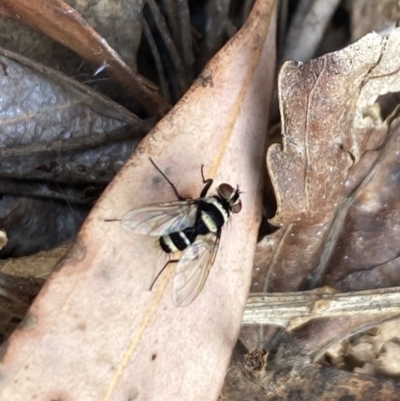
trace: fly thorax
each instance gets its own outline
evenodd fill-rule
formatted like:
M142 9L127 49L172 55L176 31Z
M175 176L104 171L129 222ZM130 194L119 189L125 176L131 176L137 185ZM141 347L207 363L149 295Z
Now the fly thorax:
M201 214L201 219L205 226L207 227L208 231L213 233L217 232L218 228L218 227L210 214L207 212L202 211Z
M228 220L229 216L229 214L227 208L219 197L214 196L209 199L209 202L217 209L221 216L223 220L221 223L221 226Z

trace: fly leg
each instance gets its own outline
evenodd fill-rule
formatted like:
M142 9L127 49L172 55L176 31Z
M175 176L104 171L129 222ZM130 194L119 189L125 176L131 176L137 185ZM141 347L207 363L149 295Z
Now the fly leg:
M179 194L179 193L176 187L163 172L155 163L151 158L149 158L151 163L153 164L153 165L164 178L169 184L174 192L178 199L178 200L182 201L186 200L186 198Z
M172 259L174 260L169 260L163 267L156 276L151 285L149 290L152 291L152 289L155 283L158 279L167 266L172 263L176 263L179 262L179 259Z
M213 182L213 179L209 178L210 179L205 179L204 174L204 163L201 167L201 172L203 183L205 185L200 195L200 198L202 198L206 196L208 191L210 188Z

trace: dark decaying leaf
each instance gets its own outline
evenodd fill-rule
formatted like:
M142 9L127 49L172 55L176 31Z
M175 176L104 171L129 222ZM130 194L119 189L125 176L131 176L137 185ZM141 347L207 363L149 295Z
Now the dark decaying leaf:
M109 182L132 151L135 145L149 129L149 124L141 120L120 106L82 85L56 72L4 50L1 57L2 75L1 73L3 106L1 112L2 124L0 142L0 154L2 161L0 168L0 176L9 178L28 179L45 179L63 182ZM124 143L113 142L131 138ZM96 152L91 149L84 152L84 148L95 148Z
M367 399L377 401L397 401L400 385L392 380L386 380L354 373L350 375L346 372L339 370L334 370L326 366L317 369L307 366L296 367L289 363L286 367L272 377L268 377L260 388L260 381L256 384L249 381L243 382L243 371L236 365L231 365L227 376L227 380L219 401L247 400L258 401L304 400L315 401L350 400L354 401ZM269 387L263 391L261 387Z
M371 34L345 49L303 64L290 62L283 66L279 79L283 143L270 146L268 151L267 164L277 196L278 210L271 222L281 228L260 242L256 256L252 291L280 292L310 289L326 285L345 291L373 289L399 285L400 249L400 207L399 203L400 183L400 129L396 98L392 93L400 92L399 59L393 56L400 50L400 30L394 30L388 38ZM390 380L367 378L328 367L321 369L316 365L304 367L317 361L331 344L374 326L397 314L392 311L357 315L356 309L353 314L311 321L289 332L273 327L243 327L241 338L248 349L269 349L268 366L263 377L258 377L258 384L271 392L271 399L278 395L285 399L292 399L291 394L296 393L300 399L338 399L347 395L361 400L369 389L379 386L373 399L397 399L396 386ZM329 382L324 381L324 375L329 375Z
M0 16L0 42L3 47L64 73L76 80L88 85L136 112L141 112L140 104L127 94L123 87L106 73L107 67L107 61L100 67L91 64L74 52L40 31L45 31L46 24L41 24L35 30L24 24L24 19L15 20ZM117 0L111 2L96 2L95 4L81 1L69 1L70 6L75 8L82 16L123 59L133 71L138 71L139 50L142 44L143 1ZM145 67L143 72L147 78L153 79L150 69ZM87 42L87 35L81 32L80 39L82 43ZM91 49L84 52L89 53L97 52ZM63 43L69 41L66 37Z
M87 213L89 207L71 207L70 202L88 203L97 196L95 187L109 182L121 167L139 141L151 126L115 103L82 85L50 69L4 50L0 56L2 97L0 148L0 176L4 180L0 186L3 193L34 196L42 198L56 197L65 201L54 203L45 199L14 198L10 196L4 196L1 201L0 226L7 231L9 241L7 246L1 253L2 257L28 254L52 247L74 236ZM71 188L72 184L85 184L76 190ZM52 210L57 219L46 218Z
M71 205L64 201L56 201L52 199L45 199L19 196L19 197L5 195L0 198L0 219L1 227L6 231L8 238L7 244L0 252L2 258L11 257L17 257L27 255L54 247L68 240L72 240L88 213L89 209L87 205L78 206L76 204L72 210ZM49 216L57 216L57 218L49 218Z

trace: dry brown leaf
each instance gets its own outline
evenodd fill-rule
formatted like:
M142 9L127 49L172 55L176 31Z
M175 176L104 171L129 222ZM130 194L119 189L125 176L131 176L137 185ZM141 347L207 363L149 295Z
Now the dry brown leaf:
M260 188L264 146L275 59L273 1L258 1L247 23L210 63L187 94L142 143L97 204L81 231L76 245L57 273L51 277L33 304L24 325L13 334L3 353L2 366L1 399L25 400L29 397L95 400L139 399L170 400L211 400L217 398L238 332L250 282L253 256L260 216ZM104 219L119 218L132 207L151 202L167 201L173 198L166 184L149 162L149 155L175 181L183 194L197 196L201 187L200 166L205 164L205 175L214 178L216 185L222 181L241 184L243 191L243 210L224 231L218 255L207 282L200 296L189 307L179 308L172 304L171 285L173 267L166 270L157 282L152 292L147 289L164 261L151 238L137 237L123 230L118 223L108 223Z
M0 272L19 277L29 278L30 277L34 277L40 279L47 279L50 275L58 263L72 248L72 243L68 243L46 251L41 251L30 256L4 259L0 260Z
M0 334L2 341L6 340L16 327L22 320L25 316L30 305L40 290L44 283L46 278L50 275L54 268L72 247L72 242L48 251L42 251L36 254L26 257L4 259L0 261Z
M337 280L322 281L321 277L328 272L329 266L339 275L348 264L347 252L342 247L336 246L341 238L349 244L349 227L344 225L349 215L349 208L373 207L370 212L371 217L381 210L384 214L397 212L391 203L396 201L393 190L393 180L386 184L391 188L387 191L378 191L375 185L382 184L383 177L393 177L394 172L388 173L385 169L396 170L397 130L396 120L385 121L380 116L371 118L371 104L378 104L386 93L396 90L395 66L391 55L397 51L398 39L396 29L387 41L374 33L344 50L298 66L288 62L281 71L280 82L284 120L283 129L283 149L278 145L272 145L268 152L268 164L277 194L278 210L272 222L283 227L261 242L256 272L264 272L254 277L258 284L257 288L271 291L294 290L312 282L325 283L333 287ZM382 257L391 260L395 254L395 249ZM396 224L390 228L394 236L396 232ZM341 256L334 257L334 252L341 251ZM280 270L274 273L271 280L271 274L275 268ZM380 194L384 198L376 203ZM392 222L398 221L393 215Z

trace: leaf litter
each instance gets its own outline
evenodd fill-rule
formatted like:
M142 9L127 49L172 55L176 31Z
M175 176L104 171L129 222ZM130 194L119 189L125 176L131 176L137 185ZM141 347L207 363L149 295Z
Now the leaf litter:
M279 210L272 223L282 227L259 244L253 283L253 291L297 291L327 285L345 291L382 288L397 285L399 260L398 239L398 207L395 194L398 187L398 140L395 96L398 78L394 57L397 44L393 34L392 41L369 35L355 45L319 62L285 66L279 82L282 98L282 113L285 117L283 133L284 155L277 145L271 148L267 161L278 199ZM355 372L384 373L396 376L396 367L390 369L371 367L374 359L383 365L384 354L395 353L398 335L395 330L384 346L376 347L377 341L365 347L365 338L374 338L368 328L389 317L382 314L365 319L340 320L343 327L338 328L338 319L319 324L311 323L296 331L289 340L275 330L253 333L244 327L242 339L250 346L265 347L272 341L278 356L271 366L278 371L282 363L282 349L292 341L294 352L284 355L296 366L313 356L323 354L329 344L360 330L368 330L364 338L360 333L351 338L351 346L342 343L334 356L330 348L326 355L353 366ZM381 332L389 332L388 323L382 323ZM326 337L311 344L311 337ZM300 349L305 350L305 358L300 358ZM288 96L293 96L294 104L290 103ZM299 132L306 131L306 138ZM296 341L303 336L302 342Z
M18 389L6 378L3 382L6 386L1 396L25 399L25 394L32 394L30 383L44 380L40 392L53 397L66 393L85 398L94 392L105 399L155 395L157 399L188 398L204 399L205 392L210 393L209 399L217 397L238 331L250 281L252 260L260 217L259 176L263 162L264 141L274 65L274 25L272 16L273 2L260 2L246 26L206 69L185 97L167 118L162 120L136 151L134 156L120 172L119 178L111 185L86 222L73 248L59 269L52 275L33 304L23 324L11 337L3 357L3 371L9 379L16 373L20 378ZM169 282L171 271L165 272L152 291L147 291L154 276L153 258L159 260L153 244L126 237L118 224L110 225L104 219L121 215L131 207L151 201L169 200L163 188L154 178L155 174L148 160L150 154L163 169L180 178L179 188L194 197L201 183L193 180L203 162L209 175L216 178L246 184L246 207L234 222L244 229L226 231L213 272L202 294L189 308L177 308L172 305ZM228 249L244 243L240 260ZM55 360L60 366L54 371L54 379L49 379L48 368ZM222 260L230 265L232 269L222 269ZM88 378L82 388L82 377Z
M365 309L369 306L368 289L372 294L385 288L399 286L400 248L400 209L399 205L400 181L400 129L396 95L400 90L400 60L394 56L400 49L400 29L395 29L387 38L371 33L345 49L305 63L288 62L283 65L278 80L280 105L282 116L282 144L271 144L267 154L267 166L277 198L277 213L270 221L279 229L261 240L257 247L253 277L252 292L288 292L309 290L326 286L345 292L365 290ZM315 399L317 392L324 399L338 398L350 392L356 398L373 383L379 382L382 387L375 394L378 400L383 394L392 400L395 396L386 378L361 379L339 371L327 373L324 358L330 346L348 339L348 346L336 348L335 358L342 361L341 367L354 372L370 372L397 376L397 368L394 362L400 332L396 329L386 342L369 346L370 351L357 351L358 344L367 342L360 333L365 332L370 344L374 344L368 331L381 324L384 331L389 323L381 323L400 314L384 307L374 313L361 314L356 308L348 315L305 321L290 332L271 326L243 326L240 339L247 349L268 349L269 355L266 371L257 377L257 384L276 395L284 390L302 388L302 399ZM354 380L354 385L350 390L344 386L344 374L348 375L347 380ZM330 374L330 383L324 383L322 376ZM271 378L275 375L281 375L282 381ZM308 363L318 361L323 365L312 365ZM351 340L357 334L358 341ZM387 355L393 351L392 359Z

